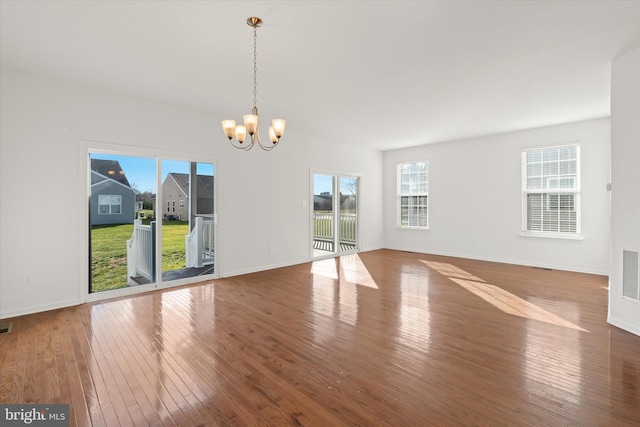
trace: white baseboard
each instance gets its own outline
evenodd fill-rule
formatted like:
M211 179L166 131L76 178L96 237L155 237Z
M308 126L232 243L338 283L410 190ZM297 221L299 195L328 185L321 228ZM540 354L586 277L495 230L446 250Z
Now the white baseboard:
M291 261L283 263L267 265L261 266L254 268L238 270L228 272L224 272L220 277L224 277L224 278L253 273L279 268L291 266L309 262L311 261L308 259L300 259L302 260Z
M521 260L484 257L476 255L442 251L426 251L423 249L408 248L400 247L388 247L387 249L412 252L428 255L437 255L485 261L532 267L544 268L590 274L608 276L609 272L608 271L574 268L568 267L564 265L531 263L526 261Z
M25 315L27 315L47 311L78 305L82 304L84 302L79 300L73 299L75 300L58 301L54 303L50 304L46 304L34 306L26 307L16 310L11 310L0 312L0 319L7 319Z
M634 325L620 319L615 318L610 315L606 321L610 324L626 331L640 336L640 325Z

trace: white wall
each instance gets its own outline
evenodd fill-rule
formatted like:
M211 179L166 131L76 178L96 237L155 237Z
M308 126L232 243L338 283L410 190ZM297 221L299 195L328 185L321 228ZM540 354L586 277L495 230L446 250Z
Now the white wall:
M310 196L309 169L317 168L362 174L362 250L369 250L383 247L382 218L382 154L377 151L356 151L347 145L309 136L290 122L281 146L269 153L256 149L246 152L232 148L221 133L220 119L210 112L163 104L7 69L1 69L0 81L0 318L82 303L86 300L87 278L86 254L81 251L87 232L86 201L83 197L82 171L85 160L81 153L82 141L97 141L115 146L136 147L147 152L164 151L201 159L218 161L216 180L219 186L220 239L217 250L218 272L225 276L297 263L309 260L310 228L309 207L302 207L302 200L313 201ZM25 274L33 278L31 286L22 284ZM270 243L276 249L272 252L266 251Z
M614 59L612 63L612 111L611 122L612 144L611 166L612 170L611 217L611 266L609 296L609 322L640 336L640 301L623 297L622 286L622 256L623 250L640 252L640 49L636 48Z
M385 247L404 250L600 274L609 274L609 195L605 186L609 182L610 120L601 119L498 135L390 151L384 153L384 216ZM574 240L522 237L521 152L522 148L567 143L579 142L581 146L581 178L582 230L583 240ZM396 228L396 167L399 162L425 160L429 161L430 230L425 231Z

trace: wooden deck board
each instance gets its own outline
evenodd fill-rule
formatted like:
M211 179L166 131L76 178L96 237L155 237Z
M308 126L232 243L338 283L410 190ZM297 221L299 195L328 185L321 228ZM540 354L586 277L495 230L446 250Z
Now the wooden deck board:
M380 250L104 301L11 319L14 331L0 336L0 403L70 403L71 425L90 426L334 425L507 426L563 425L640 426L640 338L607 324L607 277L388 250Z

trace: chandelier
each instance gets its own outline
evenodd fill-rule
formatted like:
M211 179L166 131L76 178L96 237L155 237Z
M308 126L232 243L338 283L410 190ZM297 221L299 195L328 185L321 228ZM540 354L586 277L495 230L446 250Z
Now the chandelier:
M257 17L249 17L246 22L249 26L253 27L254 34L253 39L254 44L253 57L253 104L252 113L243 116L243 121L244 125L236 125L236 120L222 120L222 127L225 135L234 147L249 151L256 143L264 150L269 151L275 148L284 132L285 128L285 120L281 119L276 119L272 120L272 126L269 127L269 136L271 144L263 144L260 138L258 122L257 93L257 27L262 26L262 20ZM250 137L250 142L245 144L247 133ZM234 143L234 136L236 141Z

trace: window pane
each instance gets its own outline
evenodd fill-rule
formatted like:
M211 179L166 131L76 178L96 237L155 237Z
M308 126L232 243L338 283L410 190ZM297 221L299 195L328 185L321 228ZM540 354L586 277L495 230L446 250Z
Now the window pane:
M575 163L575 161L561 161L559 164L559 173L562 174L570 174L572 169L572 163Z
M531 164L527 164L527 174L529 177L542 175L542 164L540 163L535 163Z
M526 155L527 163L540 162L542 161L542 150L530 150L526 152Z
M558 173L558 163L554 162L547 162L543 164L543 174L546 176L553 175L557 175Z
M533 190L542 188L542 178L528 178L527 181L527 189Z
M559 180L560 188L563 189L575 189L575 183L576 181L574 177L566 177L568 178L563 178Z
M551 148L547 149L543 149L543 161L546 162L553 161L557 161L558 159L558 149L556 148Z
M576 159L577 157L577 151L576 146L565 146L559 148L559 158L562 160L572 159Z

